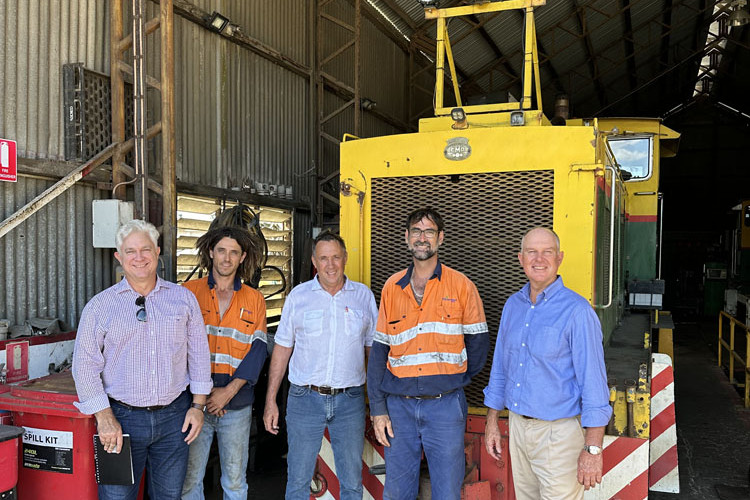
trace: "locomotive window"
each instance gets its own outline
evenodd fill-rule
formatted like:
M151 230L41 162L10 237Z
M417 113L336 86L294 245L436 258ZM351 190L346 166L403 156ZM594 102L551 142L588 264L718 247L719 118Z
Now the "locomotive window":
M629 137L617 138L609 137L609 144L612 151L621 170L631 173L631 180L643 180L649 178L652 172L652 158L653 154L652 141L652 137L634 136Z

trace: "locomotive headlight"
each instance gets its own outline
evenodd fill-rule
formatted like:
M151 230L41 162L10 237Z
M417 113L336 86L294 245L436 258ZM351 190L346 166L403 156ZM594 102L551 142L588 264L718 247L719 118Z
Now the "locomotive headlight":
M510 125L513 126L522 126L525 124L525 120L524 113L523 111L513 111L510 115Z
M465 112L462 108L458 107L451 110L451 117L455 123L452 126L453 129L464 129L468 128L468 125Z

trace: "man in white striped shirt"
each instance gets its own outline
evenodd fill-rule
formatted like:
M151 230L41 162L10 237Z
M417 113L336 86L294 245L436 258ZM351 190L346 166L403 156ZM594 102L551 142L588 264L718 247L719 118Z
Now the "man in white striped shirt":
M264 418L265 429L275 435L279 430L279 413L276 397L288 363L290 388L287 401L288 473L286 500L307 500L310 496L310 485L325 429L328 428L342 500L362 500L362 462L365 416L364 392L365 372L364 359L372 344L378 312L372 292L363 284L348 279L344 274L347 257L345 244L341 237L330 232L323 232L314 240L312 261L318 272L315 278L294 288L286 301L277 331L271 360Z
M159 251L157 244L158 233L154 226L144 221L134 220L122 226L117 233L117 250L114 255L122 265L124 276L123 280L93 297L83 310L79 324L73 358L73 373L79 400L76 405L82 413L95 415L99 435L106 452L113 453L121 452L124 433L130 435L134 477L134 485L99 485L99 499L136 499L143 469L148 466L148 489L150 498L179 500L186 471L189 443L193 441L202 427L206 396L211 391L210 356L202 316L195 296L187 289L159 278L156 273Z

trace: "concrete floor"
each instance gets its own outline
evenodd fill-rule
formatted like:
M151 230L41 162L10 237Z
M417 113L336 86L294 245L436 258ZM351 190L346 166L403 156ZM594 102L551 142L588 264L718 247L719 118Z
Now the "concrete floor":
M683 319L675 315L675 387L681 494L651 493L650 498L656 500L749 500L748 471L750 467L750 410L745 409L739 393L729 382L725 371L716 365L716 321ZM249 499L268 500L282 499L286 477L286 464L281 456L283 443L276 440L261 440L255 460L254 469L248 473ZM207 499L212 500L221 498L220 488L208 488Z

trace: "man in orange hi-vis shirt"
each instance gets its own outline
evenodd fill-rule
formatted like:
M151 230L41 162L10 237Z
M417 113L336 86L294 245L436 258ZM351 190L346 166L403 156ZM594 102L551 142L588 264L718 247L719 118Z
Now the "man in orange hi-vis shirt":
M458 499L465 472L464 445L467 405L463 389L484 366L489 348L489 337L482 303L475 285L464 275L440 262L437 252L444 239L443 220L436 210L428 208L412 212L407 218L405 241L414 261L408 268L391 276L383 288L376 331L369 359L367 381L371 417L378 441L385 447L386 476L384 499L416 498L418 490L421 454L423 449L428 462L433 499Z

